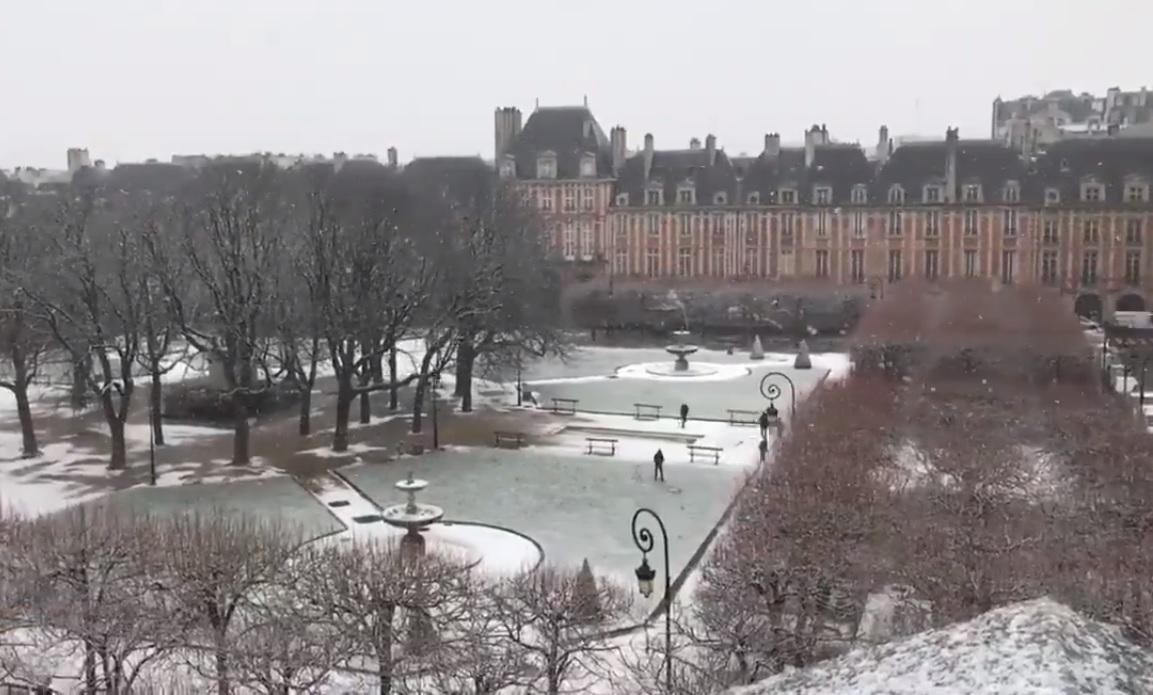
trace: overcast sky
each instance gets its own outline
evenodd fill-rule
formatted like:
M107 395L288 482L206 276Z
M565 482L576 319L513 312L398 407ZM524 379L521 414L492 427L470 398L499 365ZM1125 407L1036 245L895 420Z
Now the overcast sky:
M111 163L182 153L309 152L383 152L397 145L402 160L435 154L492 154L493 109L516 104L528 115L538 98L541 105L579 104L585 96L605 131L618 123L628 128L631 147L652 131L658 147L685 147L690 137L713 133L731 154L759 151L765 131L780 131L786 142L799 140L805 124L826 123L835 139L874 144L878 126L886 122L894 134L943 134L947 125L959 125L962 137L988 137L991 99L1066 87L1103 93L1108 86L1153 87L1153 59L1149 42L1153 3L1148 0L795 0L713 0L693 3L671 0L0 0L0 169L24 165L64 167L66 147L82 146Z

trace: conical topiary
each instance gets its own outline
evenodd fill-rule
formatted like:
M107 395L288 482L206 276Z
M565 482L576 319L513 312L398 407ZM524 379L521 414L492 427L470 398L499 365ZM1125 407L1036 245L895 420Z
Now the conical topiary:
M807 341L801 340L798 353L793 366L798 369L808 369L812 367Z
M597 622L601 620L602 616L599 593L596 582L589 563L586 557L583 562L580 570L577 575L574 588L573 599L574 603L573 610L580 622Z
M751 360L763 360L765 355L759 335L756 335L753 342L750 357Z

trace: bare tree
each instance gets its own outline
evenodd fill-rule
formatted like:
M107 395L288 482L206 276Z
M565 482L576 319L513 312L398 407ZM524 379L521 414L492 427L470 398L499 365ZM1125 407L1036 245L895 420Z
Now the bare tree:
M598 581L595 599L599 604L600 620L589 622L590 598L580 587L576 573L543 566L505 582L495 594L495 611L499 634L522 650L531 664L533 675L525 685L541 688L551 695L562 692L562 688L598 672L603 655L615 649L604 636L605 625L624 615L628 605L627 596L622 590L602 580Z
M462 583L467 572L465 563L432 555L416 556L387 541L368 539L346 548L334 547L311 551L321 554L312 560L327 571L311 573L300 587L301 596L336 625L341 633L353 641L359 653L369 657L376 663L380 694L391 693L403 665L418 662L434 645L427 644L451 625L462 604Z
M337 401L333 448L338 451L347 450L349 421L354 400L390 386L381 382L381 357L392 350L425 294L423 278L428 274L427 261L416 253L398 226L402 198L388 169L334 172L330 167L312 167L301 174L302 204L300 270L319 319L319 329L337 381Z
M138 290L142 269L142 255L131 214L115 201L106 200L95 189L87 189L61 200L54 222L49 228L48 240L57 259L49 276L39 278L27 277L21 287L27 300L34 304L57 342L68 352L75 366L93 360L97 370L83 372L88 388L100 403L111 441L110 469L124 469L127 465L125 426L135 388L133 369L139 353L142 324L141 300Z
M250 460L249 400L269 386L258 374L274 332L272 312L275 300L275 285L283 259L283 226L288 218L281 177L273 164L224 160L204 168L182 202L174 235L151 233L146 239L152 260L164 290L172 316L188 343L219 365L233 402L234 438L232 464L245 466ZM190 278L180 271L185 264L191 269Z
M14 209L14 220L0 215L0 278L4 299L0 301L0 350L9 369L0 380L0 387L11 391L15 399L22 436L22 454L27 458L38 455L38 446L30 403L29 387L38 376L51 345L49 333L30 310L28 298L22 287L24 273L31 267L39 268L43 262L45 248L28 221L28 211L22 207Z
M213 663L208 670L216 681L217 692L226 695L231 692L235 677L232 661L237 648L241 613L253 606L260 592L276 588L290 556L296 549L296 534L291 530L257 523L251 519L226 515L224 511L218 510L208 515L176 516L164 524L160 540L163 589L170 594L191 627L190 638L206 638ZM187 647L198 648L199 644L190 641Z
M440 649L436 651L432 673L437 686L441 691L475 695L495 695L503 690L526 682L532 675L532 664L523 649L503 636L500 629L501 623L496 601L497 586L482 583L472 578L464 589L461 607Z
M146 664L171 652L179 642L179 630L163 594L154 585L156 549L155 526L146 518L131 518L106 506L72 508L57 516L43 518L18 525L9 542L10 562L9 576L29 590L16 604L33 631L42 633L56 641L74 641L83 647L83 680L88 691L99 689L111 693L129 693Z

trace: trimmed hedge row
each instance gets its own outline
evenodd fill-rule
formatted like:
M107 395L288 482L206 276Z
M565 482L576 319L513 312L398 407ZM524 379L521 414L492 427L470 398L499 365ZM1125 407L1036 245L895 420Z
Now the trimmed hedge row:
M200 384L178 384L169 386L165 389L164 408L164 417L169 419L215 422L230 422L234 416L234 398L224 389ZM238 398L247 405L248 412L254 416L266 415L287 410L300 402L301 393L291 382L278 382L261 391L251 394L238 394Z

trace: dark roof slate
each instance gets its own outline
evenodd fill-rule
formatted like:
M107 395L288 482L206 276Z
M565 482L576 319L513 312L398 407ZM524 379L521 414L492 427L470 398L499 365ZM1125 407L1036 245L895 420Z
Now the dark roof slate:
M678 187L687 182L691 182L695 190L695 198L698 205L712 205L717 192L726 193L727 204L737 203L738 183L737 171L723 150L716 150L713 166L709 166L707 149L691 149L687 150L654 150L648 184L644 179L644 152L631 156L626 162L617 181L616 193L629 193L629 205L634 206L645 205L645 192L650 186L659 184L664 193L665 205L676 205Z
M594 153L597 158L597 177L610 177L612 173L610 142L588 107L540 107L532 113L509 150L515 159L517 179L536 179L536 168L538 156L547 151L555 152L557 159L557 179L579 179L581 157L586 153Z
M750 193L757 192L764 203L776 203L778 190L782 188L796 188L799 203L812 202L816 185L826 185L832 188L832 204L846 204L850 202L853 187L858 184L868 184L873 176L873 168L859 146L848 144L830 144L815 146L812 166L805 168L805 150L801 148L782 148L777 155L772 157L763 152L751 165L742 183L743 192L746 199Z
M1054 187L1059 189L1062 202L1072 202L1080 199L1080 183L1091 178L1105 185L1105 201L1111 203L1123 202L1125 180L1130 177L1137 177L1147 184L1153 184L1153 138L1086 138L1063 140L1050 145L1045 153L1038 157L1031 168L1030 195L1041 201L1045 188Z
M923 203L924 185L945 182L948 144L944 141L912 142L898 147L877 174L870 195L873 202L886 203L891 186L897 184L905 189L905 203ZM1005 183L1014 179L1024 188L1025 168L1016 152L1001 143L985 140L958 140L957 145L956 192L959 198L961 186L971 183L981 184L985 202L1000 202Z

